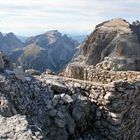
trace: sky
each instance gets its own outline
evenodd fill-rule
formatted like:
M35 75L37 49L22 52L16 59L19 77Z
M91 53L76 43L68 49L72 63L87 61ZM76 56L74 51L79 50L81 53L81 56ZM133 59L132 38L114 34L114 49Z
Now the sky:
M4 33L13 32L19 35L25 36L29 36L39 34L51 30L57 30L63 33L78 35L88 34L93 31L96 25L106 20L114 18L121 17L131 22L140 19L140 0L0 0L0 31Z

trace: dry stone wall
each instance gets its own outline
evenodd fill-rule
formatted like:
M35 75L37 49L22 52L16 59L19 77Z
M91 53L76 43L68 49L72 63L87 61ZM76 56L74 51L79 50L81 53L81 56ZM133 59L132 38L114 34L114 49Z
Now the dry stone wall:
M140 77L140 72L134 71L110 71L106 70L98 69L97 68L93 66L85 67L78 65L80 66L78 66L74 64L69 64L67 67L66 71L64 72L64 76L74 78L76 79L80 79L90 81L102 83L109 83L114 81L123 80L130 80L139 79Z
M22 139L23 137L28 140L31 139L42 140L40 139L57 140L61 140L59 139L68 140L68 139L75 140L87 140L92 139L101 140L115 140L113 139L122 140L136 140L140 139L140 114L139 110L140 106L139 102L140 96L140 81L122 81L114 82L107 84L93 83L77 81L73 81L65 78L61 78L55 79L54 76L42 75L34 77L31 81L25 81L19 80L14 76L7 77L3 76L0 80L0 123L3 119L4 124L0 126L0 138L4 140L11 139ZM18 130L13 132L10 136L11 129L7 128L7 124L13 125L12 130ZM19 114L25 119L19 119ZM9 117L13 118L10 123ZM22 124L25 127L20 128ZM24 129L24 135L23 132L21 129ZM21 121L23 123L16 123ZM15 121L16 125L14 125Z
M74 83L71 81L65 81L65 83L69 82L68 83L70 90L70 91L74 91L71 97L76 97L76 102L78 102L78 106L80 107L80 102L84 103L87 107L90 106L85 111L82 107L83 114L85 114L85 119L87 116L88 124L88 125L83 124L88 127L85 127L89 129L95 130L96 134L98 132L110 140L118 139L119 140L130 140L128 139L135 140L140 139L139 133L140 125L140 114L139 110L140 88L140 81L133 81L129 82L125 81L120 81L108 84L96 84L94 83L90 85L89 84L78 82L80 83ZM82 125L85 120L81 113L76 110L78 117L74 118L76 122L80 121L80 125Z
M96 70L96 71L93 69L94 70L90 69L91 70L88 69L84 71L87 71L85 72L86 74L84 78L85 80L104 83L109 83L114 81L123 80L130 80L139 79L140 77L140 72L132 71L104 71Z

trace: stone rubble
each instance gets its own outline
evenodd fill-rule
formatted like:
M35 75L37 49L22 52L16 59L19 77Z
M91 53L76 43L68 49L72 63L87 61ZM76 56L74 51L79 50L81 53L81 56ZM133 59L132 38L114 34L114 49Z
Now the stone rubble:
M43 74L39 76L33 76L30 82L29 80L23 81L19 79L14 75L3 75L3 78L0 78L0 122L2 122L2 125L0 125L0 138L3 140L13 139L22 140L67 140L69 139L74 140L110 140L119 139L117 140L126 139L131 139L133 140L140 139L140 135L139 131L140 127L139 96L140 88L140 81L137 80L133 81L118 81L107 84L103 84L99 83L89 82L62 77L57 77L54 75Z
M117 71L107 70L107 68L103 69L101 68L103 67L99 67L100 65L99 63L96 67L94 66L85 66L81 67L81 73L79 73L79 70L77 65L73 64L69 64L67 67L67 68L63 74L63 76L77 79L89 81L101 83L105 83L103 84L109 83L114 81L125 80L130 80L134 79L132 80L139 79L140 77L140 72L136 71Z

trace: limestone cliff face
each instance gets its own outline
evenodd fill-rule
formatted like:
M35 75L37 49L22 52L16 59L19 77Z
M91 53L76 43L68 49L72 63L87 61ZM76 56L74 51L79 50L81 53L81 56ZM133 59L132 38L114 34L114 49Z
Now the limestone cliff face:
M8 69L12 69L13 65L8 59L6 55L4 55L1 51L0 54L0 70Z
M134 25L132 25L123 19L115 19L108 21L104 22L101 24L97 25L94 32L90 34L90 35L85 42L81 45L80 52L76 59L78 59L79 62L83 62L86 64L91 65L95 65L99 63L105 59L105 57L108 57L112 59L112 60L115 59L120 60L122 64L123 62L124 67L122 67L122 70L128 69L133 70L140 70L139 64L140 62L140 46L139 37L135 30L134 29ZM81 57L80 56L84 57L81 59L80 60ZM128 63L127 65L125 64ZM130 65L132 64L133 66Z
M126 21L126 20L119 18L118 19L114 19L107 21L104 22L96 26L95 31L90 34L86 40L80 47L79 52L75 58L73 59L73 63L72 65L76 67L77 63L87 66L94 66L99 69L112 70L134 70L139 71L140 69L140 25L138 24L131 24ZM70 68L70 63L69 66Z

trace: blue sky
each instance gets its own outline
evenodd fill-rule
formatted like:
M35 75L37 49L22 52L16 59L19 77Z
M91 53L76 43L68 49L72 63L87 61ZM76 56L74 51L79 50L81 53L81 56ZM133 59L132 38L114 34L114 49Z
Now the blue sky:
M13 32L17 34L26 36L33 35L45 32L49 30L52 30L57 29L61 32L70 34L74 34L78 35L83 34L87 34L93 31L96 24L97 24L106 20L118 17L122 17L131 22L132 21L138 19L140 19L140 0L0 0L0 31L5 33L9 32Z

